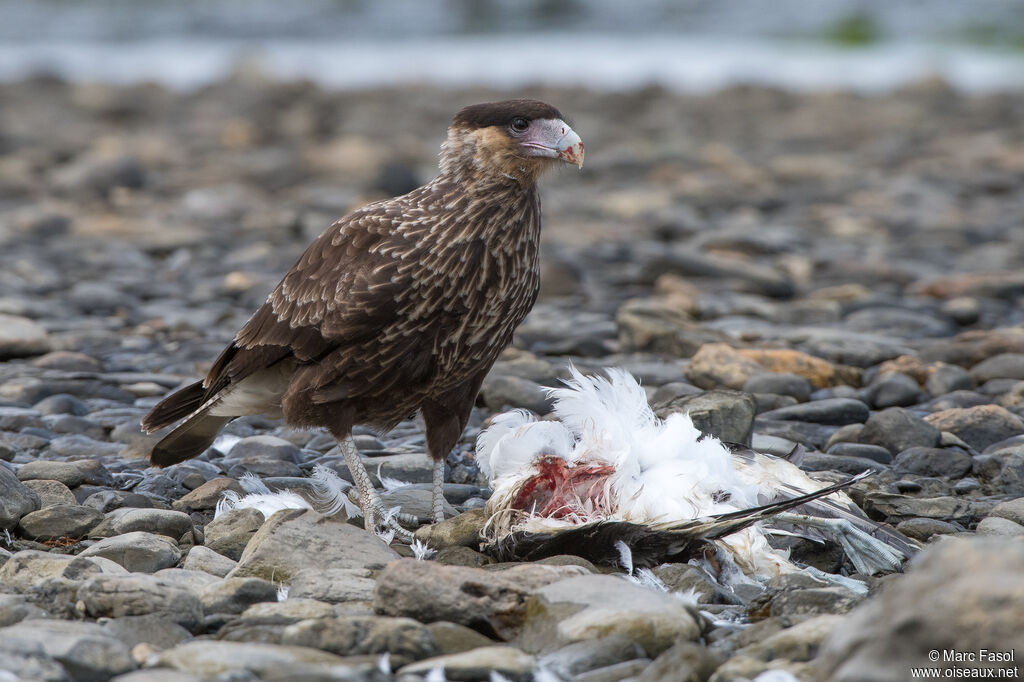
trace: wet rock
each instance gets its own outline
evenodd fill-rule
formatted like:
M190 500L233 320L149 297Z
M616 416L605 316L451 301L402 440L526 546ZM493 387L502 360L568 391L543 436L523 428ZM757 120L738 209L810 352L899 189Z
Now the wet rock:
M914 446L929 447L938 446L940 439L940 431L930 423L901 408L895 407L877 412L868 418L858 436L860 442L884 447L895 455L902 451Z
M562 580L540 588L532 595L519 641L526 651L544 652L599 636L620 636L636 643L651 655L657 655L679 640L696 640L700 635L700 627L694 616L681 601L670 599L616 577L600 575L586 575Z
M78 589L77 597L83 604L86 615L96 618L157 614L190 630L195 629L202 621L202 608L199 598L193 592L159 576L136 573L135 574L113 575L102 574L91 577Z
M135 531L102 539L85 550L79 555L84 557L99 556L112 560L131 572L153 573L159 570L176 566L181 558L181 552L176 543L164 536L140 531Z
M974 448L980 451L993 444L1010 437L1024 433L1024 420L1002 407L995 405L983 405L978 407L945 410L928 415L925 420L939 430L953 433Z
M199 598L205 615L218 614L240 614L254 604L265 602L277 602L277 588L274 583L257 578L228 578L210 584L199 592Z
M204 546L193 546L189 551L182 564L183 569L197 571L202 571L218 577L223 577L236 567L237 562Z
M447 678L454 681L481 682L491 679L492 671L516 682L527 682L532 679L536 662L533 656L511 646L490 646L454 654L425 659L405 666L398 671L400 675L413 674L423 675L436 668L443 669Z
M509 639L517 633L526 615L528 596L542 586L572 576L580 576L585 570L575 566L551 566L532 564L517 565L500 572L457 566L446 566L404 558L388 566L378 578L374 599L374 608L383 615L411 617L421 622L448 621L468 626L483 633Z
M73 462L36 460L25 464L18 471L18 477L20 481L33 480L54 480L62 483L69 488L77 487L84 482L84 476L81 470Z
M29 513L22 517L18 525L18 532L31 539L44 540L67 537L74 538L83 538L103 520L103 514L94 509L77 505L58 504Z
M109 634L100 626L95 624L46 619L29 619L17 624L0 629L0 650L18 652L37 651L58 661L74 680L102 682L115 675L132 670L136 667L127 645Z
M883 598L869 599L852 613L843 626L834 629L821 654L822 674L833 680L903 680L910 668L934 666L927 656L931 651L948 649L959 651L1009 651L1024 646L1024 595L1016 587L1024 567L1024 546L1001 539L946 539L916 557L904 578L886 585ZM976 661L975 668L1006 668L1007 662Z
M30 513L40 509L41 503L39 495L19 481L15 475L5 465L0 465L0 529L12 529L16 527L21 518Z
M309 647L345 656L389 653L395 667L437 655L438 651L433 635L427 627L409 618L395 618L376 616L346 617L305 620L286 627L282 635L282 644Z
M204 544L211 550L232 560L236 561L240 559L242 554L249 542L263 524L265 520L263 515L259 510L248 508L226 510L204 528L205 539Z
M911 447L899 453L893 462L894 471L901 474L915 474L923 476L936 476L954 478L960 478L971 470L972 462L971 457L965 453L955 449L947 448Z
M261 577L267 580L287 582L301 570L313 568L354 568L373 569L380 568L398 557L397 553L374 535L344 522L326 518L315 512L299 510L281 511L265 522L248 543L239 561L239 565L230 575L234 577Z
M713 390L696 395L675 398L654 408L655 414L663 419L674 413L685 413L689 415L695 427L703 433L715 436L723 441L744 444L750 444L756 407L755 399L749 394L735 391Z

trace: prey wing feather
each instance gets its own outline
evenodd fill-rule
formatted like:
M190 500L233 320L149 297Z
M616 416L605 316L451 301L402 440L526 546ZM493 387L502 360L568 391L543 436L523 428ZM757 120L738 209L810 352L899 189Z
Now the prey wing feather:
M858 529L870 536L892 547L908 557L919 551L920 547L900 533L869 519L859 507L845 495L838 496L832 495L813 499L793 508L793 512L812 516L847 520ZM733 444L727 444L735 460L756 466L758 458L766 458L766 456L744 446ZM819 529L798 527L787 524L778 524L778 527L799 536L818 541L827 540L831 538ZM804 495L808 490L782 480L774 480L772 484L773 489L778 492L780 497L788 497Z
M617 542L625 542L632 550L635 567L649 567L689 551L699 544L738 532L753 524L816 499L843 489L870 475L872 472L865 472L842 482L786 500L738 511L690 521L650 525L644 525L621 521L601 521L546 533L514 532L485 546L485 551L499 560L535 560L560 554L571 554L584 557L596 563L613 564L618 560L619 553L615 546Z

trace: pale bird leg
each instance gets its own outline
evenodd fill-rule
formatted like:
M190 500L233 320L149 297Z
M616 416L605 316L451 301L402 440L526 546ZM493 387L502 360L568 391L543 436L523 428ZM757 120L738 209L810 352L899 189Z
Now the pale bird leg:
M405 542L411 543L413 539L413 534L399 524L398 520L393 516L388 514L379 495L373 485L369 475L358 454L353 438L349 436L339 442L340 449L353 478L354 483L359 493L359 504L362 510L364 518L364 529L374 533L380 525L394 532L394 537Z
M774 516L771 521L797 526L814 527L826 532L835 541L840 544L858 572L864 575L872 575L880 571L892 571L899 567L902 555L884 543L874 538L845 519L816 517L793 513L784 512Z
M433 461L432 509L433 521L437 523L444 520L444 504L445 500L443 491L445 460Z

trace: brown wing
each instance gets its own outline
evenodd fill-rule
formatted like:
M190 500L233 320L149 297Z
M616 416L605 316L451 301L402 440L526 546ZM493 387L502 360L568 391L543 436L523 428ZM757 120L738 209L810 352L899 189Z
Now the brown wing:
M426 366L415 352L436 321L437 313L412 294L429 284L419 264L423 246L411 235L410 224L430 223L431 216L405 197L365 207L336 223L312 243L270 295L266 303L249 319L212 367L204 382L208 395L289 357L301 364L318 365L309 389L329 391L328 401L359 394L377 378L395 374L394 369L401 365ZM374 390L387 388L377 383Z

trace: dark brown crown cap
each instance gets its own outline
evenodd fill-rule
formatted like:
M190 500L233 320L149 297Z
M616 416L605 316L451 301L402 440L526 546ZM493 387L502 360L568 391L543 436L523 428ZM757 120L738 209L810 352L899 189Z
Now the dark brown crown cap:
M465 107L454 116L453 125L470 128L482 128L492 126L508 126L515 117L523 117L529 120L540 119L563 119L561 113L555 108L541 101L529 99L515 99L498 102L482 103Z

